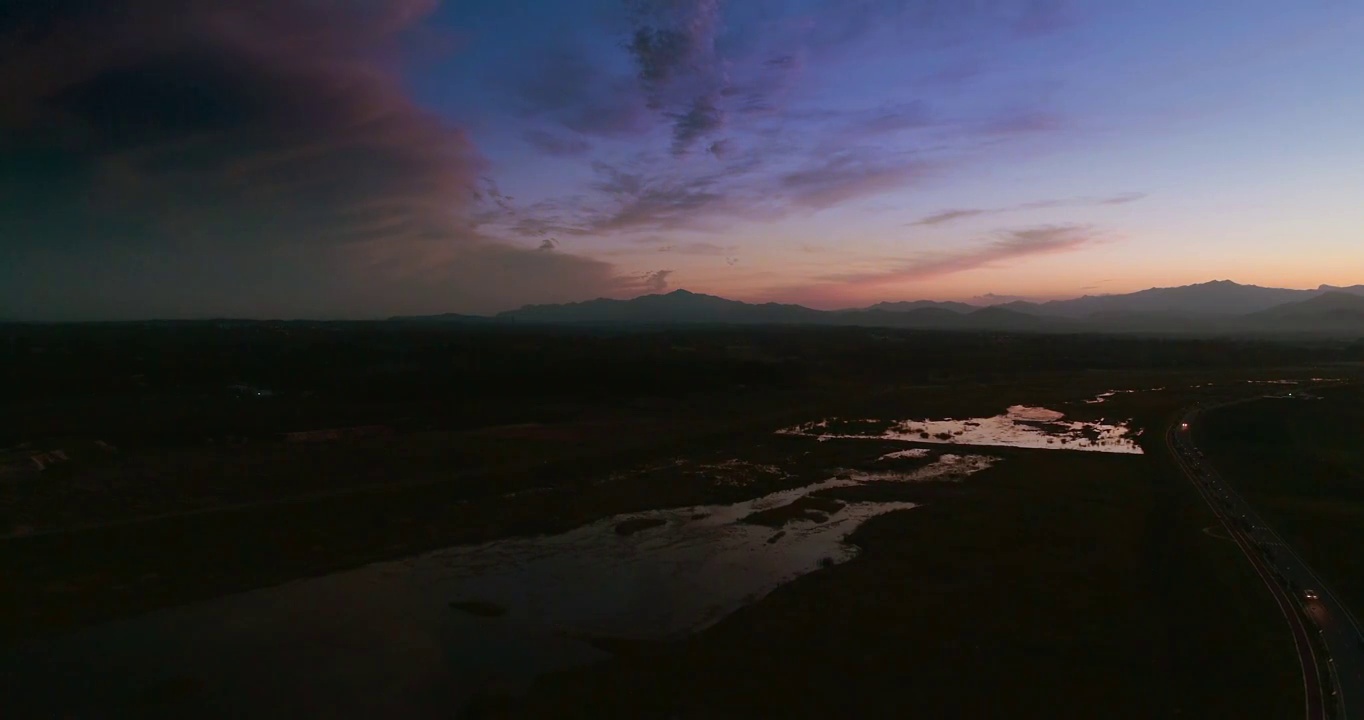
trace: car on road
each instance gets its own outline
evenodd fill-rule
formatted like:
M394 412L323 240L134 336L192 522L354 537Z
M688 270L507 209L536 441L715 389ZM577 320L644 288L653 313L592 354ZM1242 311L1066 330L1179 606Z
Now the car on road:
M1318 593L1313 589L1306 589L1302 592L1304 600L1311 601L1317 600L1319 597Z

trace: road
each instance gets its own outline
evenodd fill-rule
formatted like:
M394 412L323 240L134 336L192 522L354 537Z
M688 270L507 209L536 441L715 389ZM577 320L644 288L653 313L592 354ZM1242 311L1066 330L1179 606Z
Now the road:
M1166 433L1166 442L1173 457L1269 589L1291 629L1304 677L1306 716L1309 720L1364 718L1364 633L1351 613L1321 579L1254 510L1240 493L1220 476L1193 444L1190 429L1197 422L1201 412L1197 408L1187 411ZM1313 652L1310 633L1316 634L1325 645L1326 654Z

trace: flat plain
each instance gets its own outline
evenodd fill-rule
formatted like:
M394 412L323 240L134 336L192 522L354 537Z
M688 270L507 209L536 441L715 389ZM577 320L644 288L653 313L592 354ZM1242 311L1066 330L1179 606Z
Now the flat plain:
M849 532L847 561L828 562L683 638L591 637L613 659L538 677L529 689L475 688L467 712L496 717L597 716L632 717L875 714L934 717L1286 717L1302 702L1291 644L1263 587L1229 546L1204 532L1212 517L1165 457L1159 438L1180 409L1201 400L1263 393L1256 381L1357 376L1364 348L1348 344L872 331L854 328L568 330L279 323L227 327L17 326L11 348L0 521L11 531L0 543L0 626L7 643L36 642L119 618L454 546L561 533L614 516L739 503L849 475L883 471L888 453L923 447L892 462L909 474L951 453L988 455L996 461L966 477L832 486L748 521L782 532L836 519L847 503L913 503L916 507L879 514ZM1125 423L1142 454L916 443L910 438L815 439L776 431L829 418L916 421L994 417L1015 406L1051 409L1071 421ZM630 539L667 531L651 521L619 530ZM62 450L43 471L24 466L25 457ZM341 429L306 443L287 433Z

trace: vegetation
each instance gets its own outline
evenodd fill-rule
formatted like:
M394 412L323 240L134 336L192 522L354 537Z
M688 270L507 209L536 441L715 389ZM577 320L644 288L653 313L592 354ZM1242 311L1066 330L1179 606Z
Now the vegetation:
M872 484L832 490L749 520L795 531L790 523L838 517L840 503L893 498L924 506L875 518L856 532L858 558L804 577L697 636L671 645L598 638L620 656L616 663L546 679L522 704L493 701L489 712L533 716L598 707L604 717L688 709L706 715L997 715L1282 717L1301 703L1287 634L1269 599L1230 546L1202 532L1211 516L1163 458L1158 431L1192 401L1246 392L1245 381L1357 373L1364 348L1350 344L913 332L851 328L530 329L433 323L213 323L3 327L0 380L8 412L0 416L5 459L19 459L0 485L0 639L9 642L148 610L457 544L568 529L616 514L745 500L856 469L892 467L877 458L904 445L877 440L817 441L773 431L828 417L890 419L992 416L1014 404L1043 405L1080 420L1129 419L1146 431L1147 456L994 449L1003 462L961 483ZM387 429L291 443L285 432L358 427ZM22 467L27 454L60 450L70 459L43 470ZM477 599L450 598L462 612L491 614ZM623 520L619 532L661 532ZM229 386L245 383L270 395L245 394ZM1110 389L1136 391L1089 402ZM1331 447L1346 454L1343 430Z
M855 560L801 578L698 635L675 645L624 649L618 662L545 679L529 698L488 709L488 717L572 717L588 706L596 717L1171 717L1283 718L1302 711L1301 682L1289 637L1268 594L1232 547L1200 532L1210 519L1161 458L1045 452L1020 453L958 486L954 497L870 520L852 538L863 550ZM919 486L880 486L883 499L923 498Z
M1213 464L1246 494L1247 498L1352 609L1357 617L1364 617L1364 556L1357 551L1364 542L1364 387L1357 385L1312 391L1321 399L1269 399L1213 409L1195 431L1197 441Z

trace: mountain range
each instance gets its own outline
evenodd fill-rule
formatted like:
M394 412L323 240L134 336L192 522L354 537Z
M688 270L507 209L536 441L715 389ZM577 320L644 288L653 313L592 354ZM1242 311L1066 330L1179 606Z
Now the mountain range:
M867 307L838 310L819 310L792 304L767 303L755 304L681 290L626 300L604 299L556 305L531 305L489 317L444 315L393 319L458 322L494 322L528 324L636 324L843 325L949 330L979 330L1025 332L1116 332L1166 334L1309 334L1364 337L1364 284L1347 287L1322 286L1308 290L1258 287L1223 280L1171 288L1154 288L1126 294L1099 295L1038 303L1018 301L983 307L957 302L920 301L879 303Z

